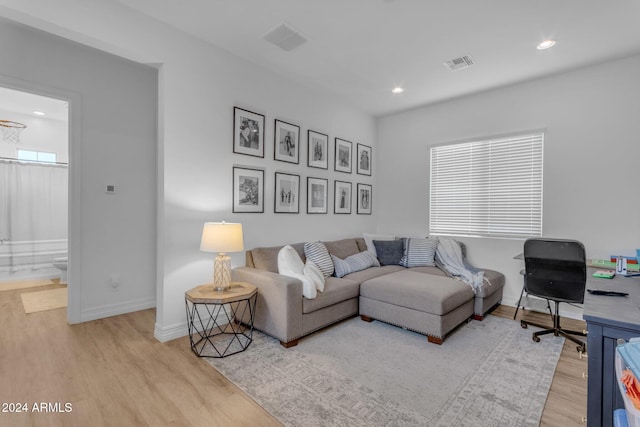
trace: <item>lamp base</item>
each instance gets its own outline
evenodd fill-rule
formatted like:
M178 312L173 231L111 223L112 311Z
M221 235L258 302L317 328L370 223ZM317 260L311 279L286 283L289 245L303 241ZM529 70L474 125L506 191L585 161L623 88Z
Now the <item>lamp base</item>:
M214 260L214 274L213 287L215 291L225 291L229 289L231 281L231 258L224 253L219 253L217 257Z

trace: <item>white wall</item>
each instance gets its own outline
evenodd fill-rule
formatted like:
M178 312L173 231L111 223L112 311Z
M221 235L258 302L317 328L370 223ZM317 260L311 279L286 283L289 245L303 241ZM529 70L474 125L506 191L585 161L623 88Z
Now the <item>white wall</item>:
M70 141L72 153L69 171L71 183L71 198L69 232L69 310L78 302L77 318L69 312L72 323L155 306L156 190L157 70L0 18L0 50L4 58L0 63L0 83L21 90L30 89L56 98L62 94L69 97L71 124L73 129ZM119 277L121 285L118 291L112 291L110 281L113 274ZM113 195L105 193L105 184L115 184L118 192Z
M545 128L543 235L578 239L585 244L588 257L602 257L622 252L632 254L640 244L640 199L637 195L640 171L640 121L637 116L640 111L640 55L629 58L478 94L381 118L378 124L379 155L386 160L378 166L378 194L385 202L379 209L378 231L393 231L399 234L428 235L429 183L429 145L527 130ZM524 266L511 258L522 251L522 240L466 238L471 263L504 272L508 276L503 303L514 305L523 285L518 272Z
M20 1L4 0L0 2L0 12L11 18L138 61L161 64L159 88L160 94L158 241L158 268L156 337L165 340L186 334L186 318L184 310L184 292L197 285L210 282L213 255L199 252L200 233L204 222L225 220L244 223L245 247L282 244L287 242L355 236L375 228L376 209L383 204L377 202L376 174L378 169L375 119L361 112L335 102L323 93L295 84L217 48L181 33L116 3L91 0L64 0L53 4L43 0ZM357 182L373 184L373 216L353 215L334 215L332 201L327 215L306 215L306 180L309 176L329 179L329 199L333 199L333 180L352 181L354 194ZM232 214L232 165L244 165L264 168L266 181L265 214ZM232 126L234 105L266 115L266 146L264 159L232 153ZM373 146L373 177L333 172L333 143L335 136L357 143ZM276 118L301 126L303 148L299 165L273 161L273 127ZM277 170L301 175L301 214L273 214L274 174ZM330 135L330 167L327 171L306 167L306 135L309 128ZM235 266L244 264L244 253L232 254L232 262ZM117 32L112 22L118 22Z

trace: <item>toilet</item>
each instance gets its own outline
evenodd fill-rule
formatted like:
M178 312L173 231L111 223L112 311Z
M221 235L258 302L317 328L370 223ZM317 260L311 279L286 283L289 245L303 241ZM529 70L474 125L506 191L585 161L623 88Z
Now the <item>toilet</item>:
M66 257L61 257L57 258L53 258L53 266L58 269L61 270L60 277L60 283L62 283L66 284L67 282L67 266L68 258Z

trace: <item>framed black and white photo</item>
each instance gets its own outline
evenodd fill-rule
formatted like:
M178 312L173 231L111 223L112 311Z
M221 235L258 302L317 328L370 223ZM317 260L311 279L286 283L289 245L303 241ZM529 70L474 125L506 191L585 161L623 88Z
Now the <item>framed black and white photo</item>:
M243 154L259 157L264 157L264 136L265 116L260 114L256 113L236 107L234 107L233 151L234 153Z
M274 159L276 160L299 164L299 139L300 129L298 126L275 119L274 146Z
M327 214L328 183L327 179L307 177L307 213L312 214Z
M372 152L372 148L368 146L361 144L357 144L357 165L356 169L358 174L367 175L371 175Z
M340 181L336 180L334 183L334 214L351 214L351 200L352 184L349 182Z
M275 175L275 190L274 213L299 213L300 176L291 174L276 172Z
M324 169L328 169L328 135L310 130L308 130L308 166L311 167Z
M372 212L372 185L357 183L357 214L361 214L370 215Z
M240 167L233 167L233 213L264 213L264 170Z
M341 172L350 173L352 172L352 168L351 164L352 158L352 142L347 141L339 138L335 138L335 165L334 169Z

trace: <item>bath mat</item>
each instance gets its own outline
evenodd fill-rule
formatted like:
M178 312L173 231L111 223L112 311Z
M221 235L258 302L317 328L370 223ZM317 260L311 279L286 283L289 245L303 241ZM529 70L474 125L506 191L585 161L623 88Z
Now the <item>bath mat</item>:
M49 310L66 307L68 298L67 287L50 290L26 293L21 294L22 303L27 314L37 312Z
M26 289L30 288L43 286L47 286L58 283L60 279L36 279L34 280L15 280L4 282L0 282L0 291L6 291L20 289Z

